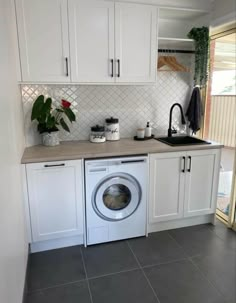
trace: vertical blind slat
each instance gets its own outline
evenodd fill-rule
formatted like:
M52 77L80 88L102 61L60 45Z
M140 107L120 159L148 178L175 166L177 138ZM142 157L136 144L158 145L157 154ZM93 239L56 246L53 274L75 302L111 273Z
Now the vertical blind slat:
M226 146L231 147L235 147L236 141L236 96L227 96L212 96L211 99L210 125L209 128L209 139L220 142Z

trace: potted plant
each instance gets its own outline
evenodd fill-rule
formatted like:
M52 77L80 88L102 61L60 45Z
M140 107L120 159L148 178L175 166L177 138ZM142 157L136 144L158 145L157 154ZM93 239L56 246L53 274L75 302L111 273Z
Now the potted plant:
M208 71L209 63L208 65L209 57L209 29L210 28L202 26L204 27L196 28L197 27L192 28L190 32L188 34L188 38L192 39L194 40L195 48L195 64L194 79L195 85L205 86L207 81L208 75Z
M37 129L42 136L43 140L43 144L47 146L54 146L59 144L59 139L58 135L59 127L62 127L65 131L70 132L70 130L65 119L66 117L71 123L77 120L73 112L70 107L71 103L65 100L61 100L61 106L57 108L52 107L52 98L46 98L42 95L38 96L33 105L31 117L31 121L37 120L38 124Z

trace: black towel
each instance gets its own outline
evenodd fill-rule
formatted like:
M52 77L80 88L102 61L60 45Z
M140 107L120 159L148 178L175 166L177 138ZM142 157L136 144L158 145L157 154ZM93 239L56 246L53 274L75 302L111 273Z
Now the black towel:
M189 105L187 110L186 115L187 116L190 123L189 126L192 130L195 135L196 133L196 132L200 130L201 124L201 118L203 114L203 110L201 98L200 89L197 87L196 86L193 90Z

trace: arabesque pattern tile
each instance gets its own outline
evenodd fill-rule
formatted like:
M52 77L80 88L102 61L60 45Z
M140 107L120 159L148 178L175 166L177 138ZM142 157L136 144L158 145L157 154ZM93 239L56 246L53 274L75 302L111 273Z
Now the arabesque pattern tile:
M61 99L64 98L72 103L72 108L76 114L78 120L71 127L71 132L67 133L63 131L59 132L61 140L87 140L89 137L90 127L97 124L104 124L104 120L111 116L118 117L120 121L121 138L131 137L135 135L135 132L138 127L145 127L146 121L151 121L151 124L157 133L161 134L166 133L168 126L169 109L174 102L180 102L186 110L190 96L192 85L192 74L180 72L158 72L156 85L70 85L46 85L42 84L38 85L33 84L21 85L22 98L25 121L26 144L29 146L41 143L41 139L36 130L36 125L32 124L30 120L32 105L38 95L43 94L52 98L55 106L59 105ZM187 66L191 66L192 62L192 55L179 55L179 61L183 63ZM173 122L174 126L178 128L179 114L178 110L175 111Z

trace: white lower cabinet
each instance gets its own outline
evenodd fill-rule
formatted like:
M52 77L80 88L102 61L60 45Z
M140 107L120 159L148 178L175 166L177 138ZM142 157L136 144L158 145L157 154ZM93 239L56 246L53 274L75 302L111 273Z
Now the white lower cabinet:
M220 163L219 150L206 150L204 151L196 151L188 152L186 156L186 166L185 192L184 215L185 217L208 214L214 213L216 209L216 198L218 186L218 179L219 175Z
M150 203L149 220L151 223L164 221L181 218L183 215L184 191L184 184L185 178L184 173L181 172L181 164L183 153L161 153L159 154L152 154L150 157Z
M220 164L220 150L211 149L186 152L160 153L150 155L150 192L149 197L150 201L149 206L149 223L154 223L187 217L205 215L214 213L216 209L216 202Z
M28 190L28 197L30 213L30 219L32 235L32 242L36 242L61 238L71 236L83 235L83 201L82 160L76 160L74 161L51 162L45 163L27 164L26 167Z

